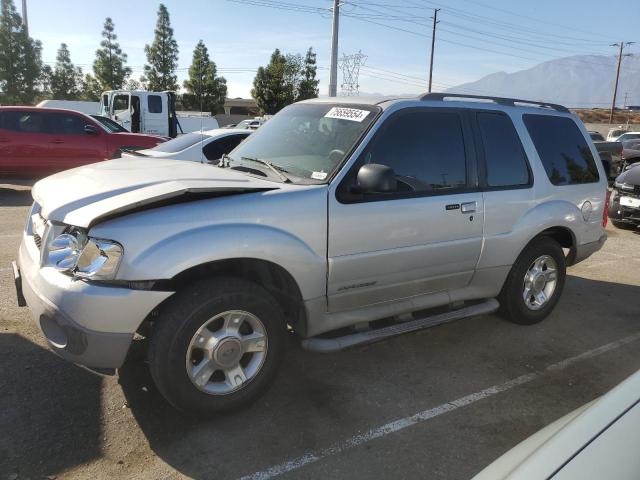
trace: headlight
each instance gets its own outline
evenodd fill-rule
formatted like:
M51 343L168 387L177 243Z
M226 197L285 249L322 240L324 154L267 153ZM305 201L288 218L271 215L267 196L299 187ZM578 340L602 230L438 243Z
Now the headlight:
M78 260L75 275L79 277L86 278L102 279L106 280L114 278L123 253L123 249L121 245L115 242L107 240L89 238Z
M61 271L72 273L75 277L107 280L114 278L123 254L123 249L121 245L113 241L88 237L82 232L76 231L72 233L64 233L59 235L52 240L47 249L47 264Z

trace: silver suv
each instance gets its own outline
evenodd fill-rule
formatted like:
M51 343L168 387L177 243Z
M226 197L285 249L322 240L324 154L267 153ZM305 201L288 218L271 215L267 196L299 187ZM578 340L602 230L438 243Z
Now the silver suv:
M558 301L565 281L566 266L583 260L603 246L607 180L590 137L579 119L562 106L502 98L429 94L420 98L370 101L359 98L311 100L284 109L216 165L148 159L106 161L61 173L38 182L33 189L34 200L20 248L16 282L51 348L70 361L110 374L123 365L134 338L147 343L149 368L158 388L171 404L185 410L224 410L242 405L258 397L274 379L290 333L297 335L308 350L329 352L461 318L499 310L506 319L521 324L534 324L547 317Z

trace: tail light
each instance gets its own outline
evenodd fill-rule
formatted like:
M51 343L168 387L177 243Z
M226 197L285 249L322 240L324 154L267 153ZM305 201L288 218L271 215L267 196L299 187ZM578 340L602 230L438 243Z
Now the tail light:
M606 228L608 221L608 214L607 214L609 207L610 197L611 193L608 189L606 190L604 207L603 209L602 226Z

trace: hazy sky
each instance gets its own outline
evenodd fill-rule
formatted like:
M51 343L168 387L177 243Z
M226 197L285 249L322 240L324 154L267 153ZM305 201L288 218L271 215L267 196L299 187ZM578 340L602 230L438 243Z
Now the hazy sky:
M640 41L640 1L544 0L527 1L489 0L370 0L345 0L343 4L340 25L340 55L361 52L368 56L360 77L360 90L371 93L397 94L425 92L431 35L430 18L434 7L440 7L434 73L434 90L441 90L500 70L509 72L529 67L548 59L583 53L612 55L616 50L608 44L619 41ZM202 38L220 71L227 78L230 97L248 97L257 66L266 64L274 47L288 53L303 53L310 45L317 51L321 94L327 93L331 25L330 0L166 0L179 49L179 83L185 78L195 44ZM144 45L152 41L158 1L27 0L30 34L43 42L43 60L53 64L60 42L68 43L73 62L90 71L105 17L112 17L121 46L128 56L136 78L140 75L145 62ZM631 52L640 52L640 44L631 48ZM20 10L20 0L14 0Z

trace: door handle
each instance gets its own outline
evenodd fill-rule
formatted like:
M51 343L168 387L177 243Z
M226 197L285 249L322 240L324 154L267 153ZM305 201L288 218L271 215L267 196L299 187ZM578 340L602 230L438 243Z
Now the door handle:
M472 213L476 212L477 207L477 203L478 202L475 201L471 202L466 202L461 204L461 213Z
M64 143L64 141L60 139L55 139L50 142L51 143L56 144L60 144Z

